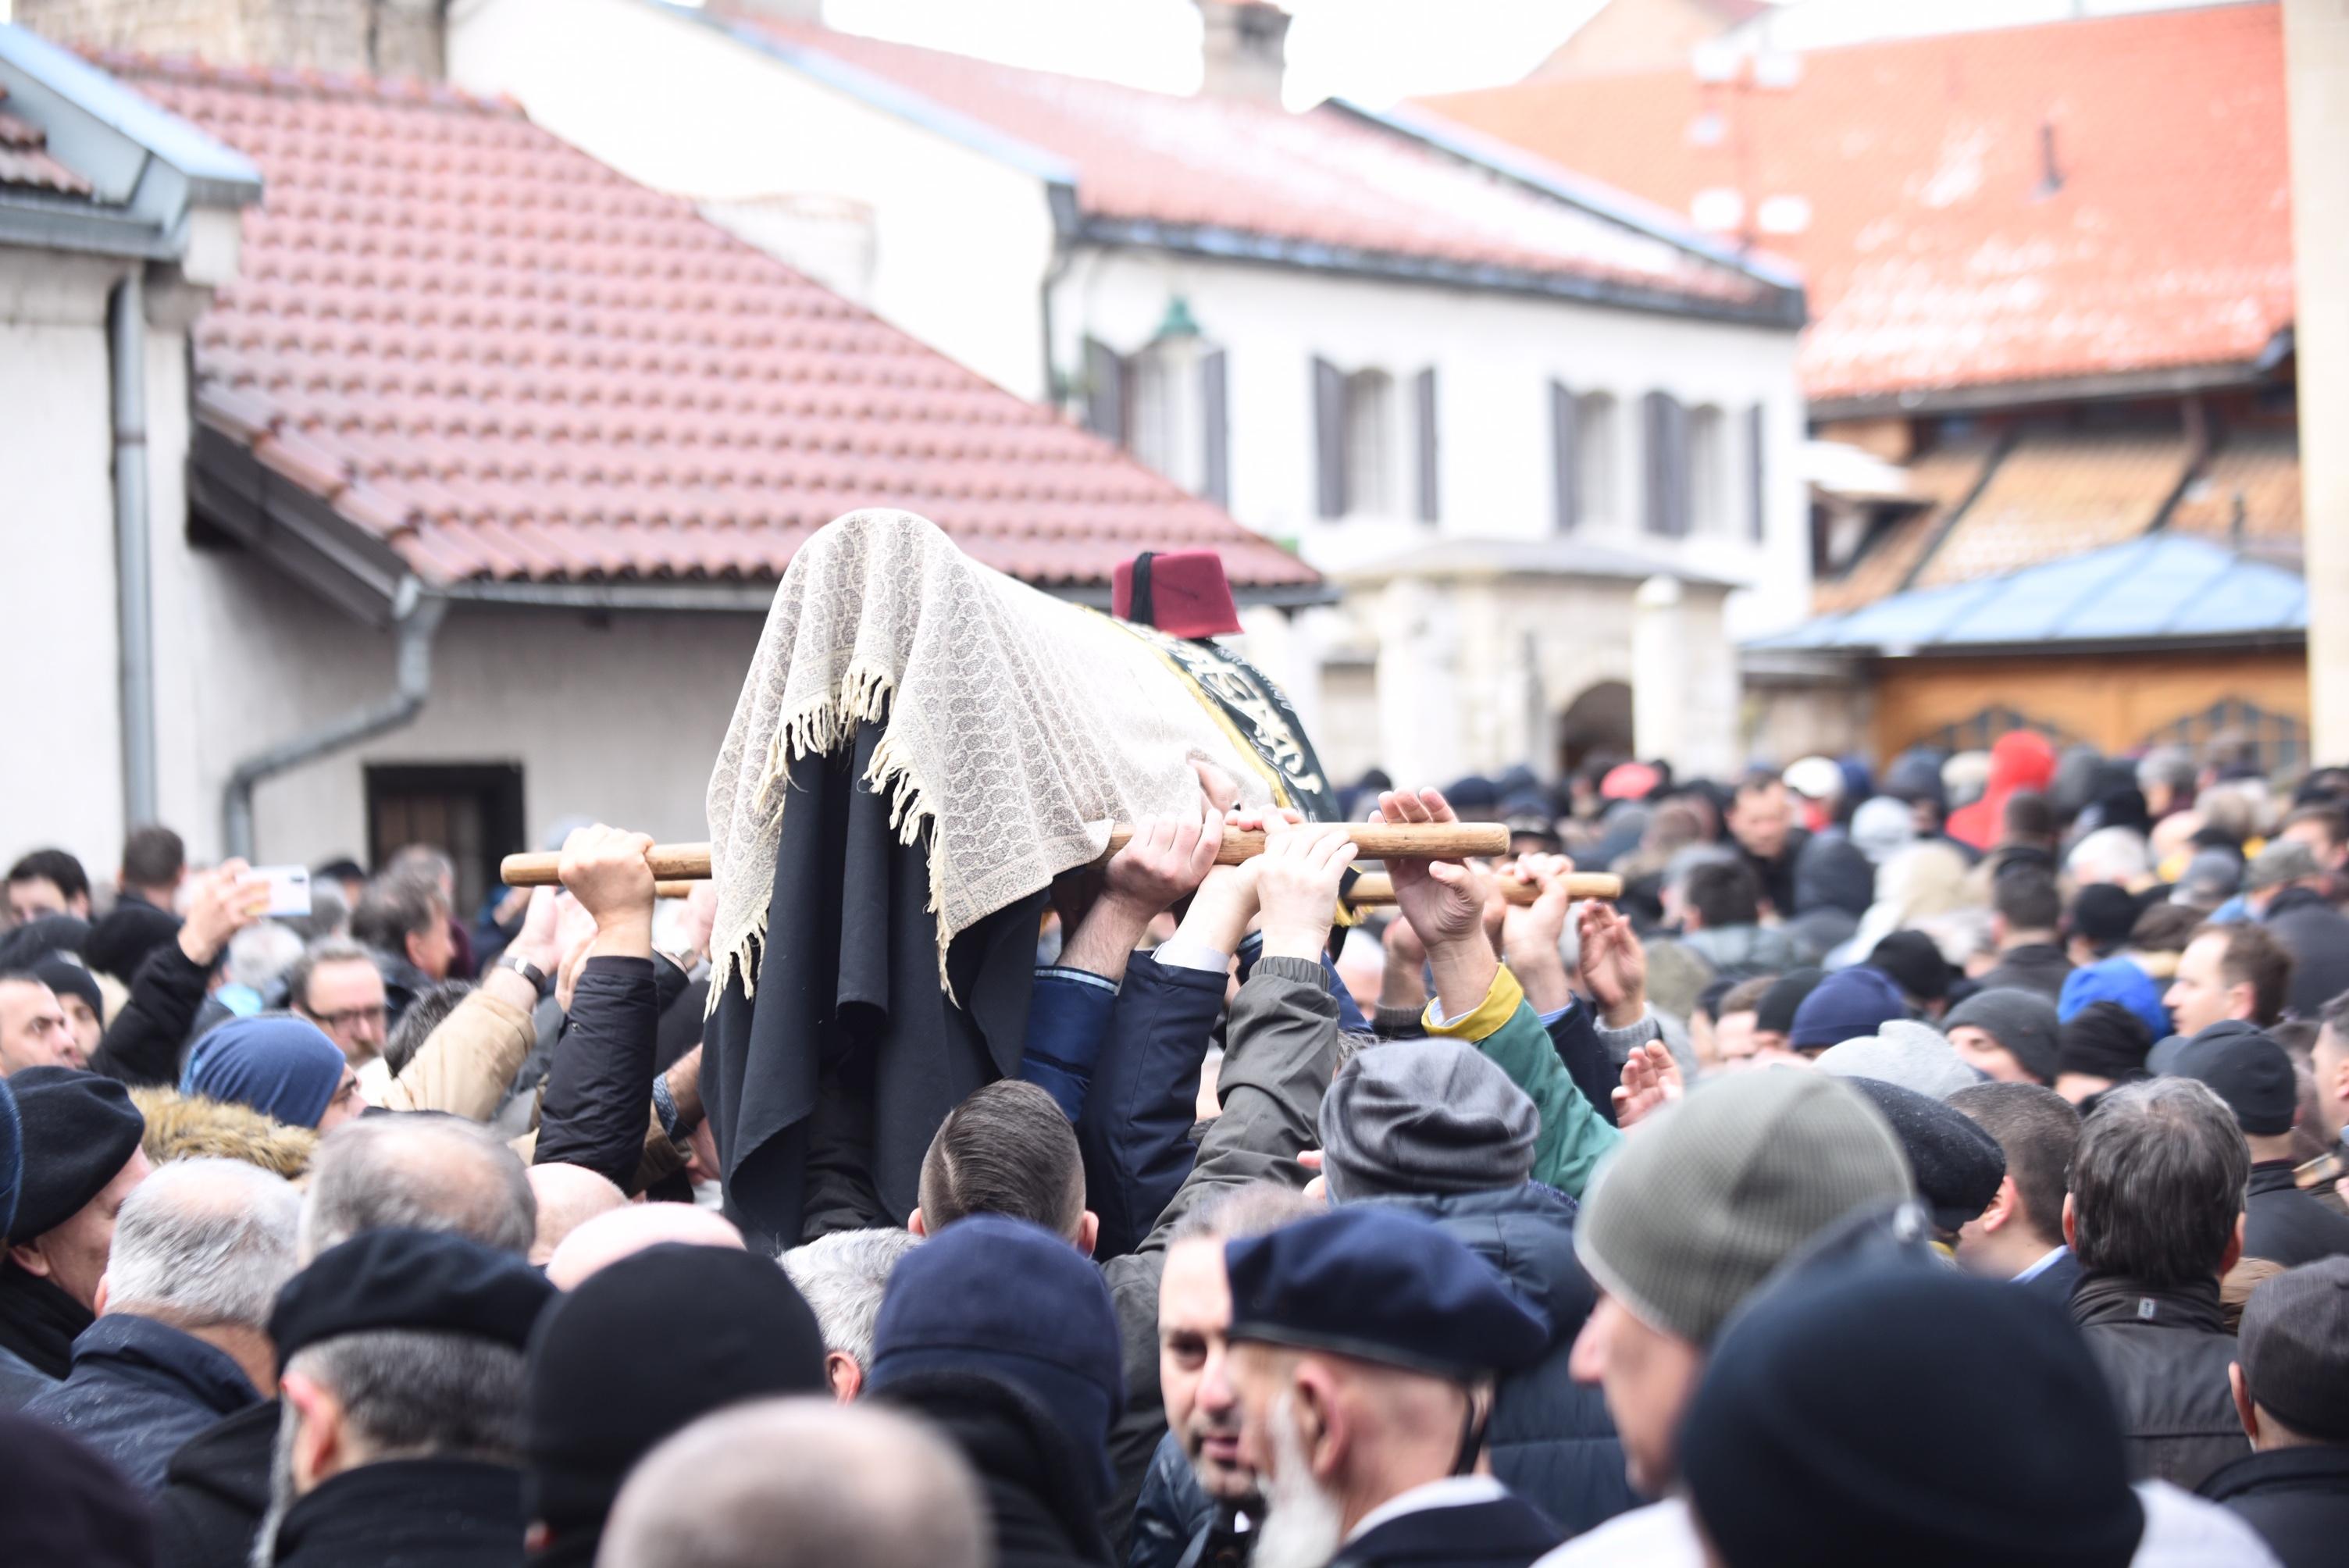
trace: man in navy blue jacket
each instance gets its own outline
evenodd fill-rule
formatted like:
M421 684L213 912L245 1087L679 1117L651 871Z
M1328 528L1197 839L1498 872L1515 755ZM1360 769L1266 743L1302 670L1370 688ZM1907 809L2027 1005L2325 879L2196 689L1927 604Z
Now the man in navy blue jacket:
M170 1457L183 1442L221 1419L260 1403L275 1381L274 1356L265 1326L278 1289L294 1272L299 1200L290 1182L239 1160L190 1159L164 1164L131 1192L119 1214L106 1276L98 1287L98 1321L76 1338L68 1377L27 1403L25 1413L66 1429L113 1463L132 1484L150 1495L161 1488Z

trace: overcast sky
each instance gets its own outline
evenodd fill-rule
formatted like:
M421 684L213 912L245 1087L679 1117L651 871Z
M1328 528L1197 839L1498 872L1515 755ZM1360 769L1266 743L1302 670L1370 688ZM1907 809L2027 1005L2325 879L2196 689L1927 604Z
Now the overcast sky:
M1334 94L1381 107L1410 96L1517 80L1567 37L1599 0L1285 0L1294 20L1288 36L1287 99L1299 108ZM845 29L1018 64L1109 78L1168 91L1191 91L1199 77L1200 22L1194 0L826 0L826 23Z
M1413 97L1520 80L1604 0L1280 0L1292 15L1285 98L1296 108L1337 95L1379 108ZM825 0L825 21L841 29L1017 64L1178 92L1195 90L1200 74L1200 22L1194 0ZM1792 16L1781 46L1802 48L1871 36L2050 20L2063 16L2191 5L2199 0L1809 0ZM9 16L14 0L0 0L0 20Z

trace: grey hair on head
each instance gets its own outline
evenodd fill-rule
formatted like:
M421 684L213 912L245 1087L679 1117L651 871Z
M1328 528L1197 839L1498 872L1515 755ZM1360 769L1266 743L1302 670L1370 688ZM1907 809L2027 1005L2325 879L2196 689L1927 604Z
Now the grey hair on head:
M295 1271L300 1196L285 1178L240 1160L202 1158L171 1161L160 1167L125 1200L116 1224L107 1272L109 1310L154 1317L183 1328L265 1326L279 1289Z
M483 1128L451 1116L417 1112L347 1121L322 1140L310 1165L310 1186L303 1206L299 1252L304 1263L351 1236L371 1230L401 1228L455 1233L518 1256L527 1256L535 1238L537 1203L521 1159Z
M903 1228L872 1228L833 1233L809 1243L781 1253L779 1262L816 1315L826 1350L850 1357L863 1370L871 1368L875 1325L891 1271L921 1241Z

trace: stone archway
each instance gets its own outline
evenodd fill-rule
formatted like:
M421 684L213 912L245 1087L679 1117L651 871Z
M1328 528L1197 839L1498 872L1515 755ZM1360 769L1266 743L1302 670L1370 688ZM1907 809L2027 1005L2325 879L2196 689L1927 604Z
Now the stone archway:
M1591 756L1603 753L1627 758L1633 757L1633 701L1630 685L1621 680L1602 680L1588 686L1565 707L1557 721L1557 737L1561 773L1569 774Z

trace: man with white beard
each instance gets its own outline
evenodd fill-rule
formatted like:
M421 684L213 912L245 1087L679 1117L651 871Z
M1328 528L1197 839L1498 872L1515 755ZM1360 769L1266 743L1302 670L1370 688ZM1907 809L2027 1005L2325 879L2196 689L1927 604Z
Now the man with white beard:
M1242 1413L1238 1460L1259 1477L1268 1511L1253 1553L1254 1568L1359 1568L1439 1560L1456 1568L1524 1568L1557 1543L1563 1533L1544 1513L1488 1476L1474 1474L1497 1372L1529 1363L1546 1350L1550 1326L1476 1255L1434 1223L1396 1207L1371 1204L1346 1208L1226 1247L1232 1306L1229 1356L1207 1380L1226 1381Z

